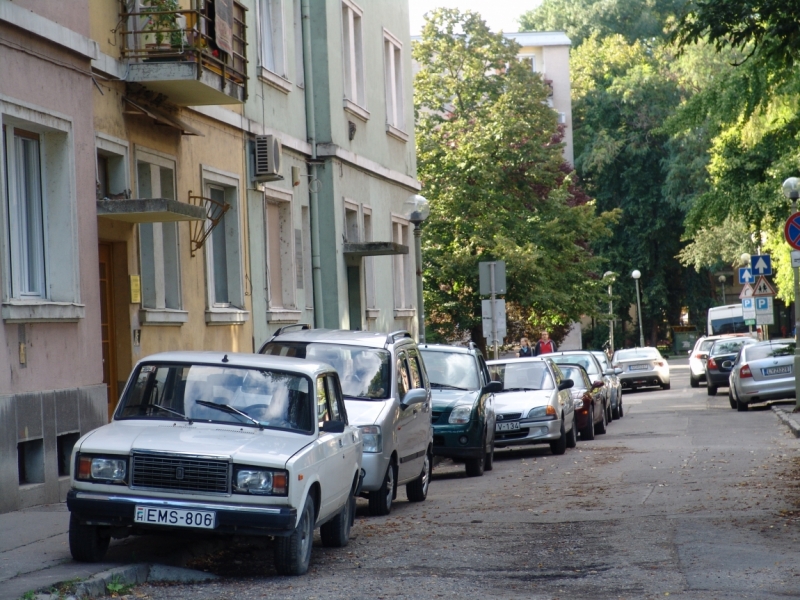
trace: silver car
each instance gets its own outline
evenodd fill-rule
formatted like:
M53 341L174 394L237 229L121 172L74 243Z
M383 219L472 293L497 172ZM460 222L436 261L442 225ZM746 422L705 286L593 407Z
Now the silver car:
M793 371L795 344L794 339L781 339L757 343L743 347L733 362L730 378L729 397L731 407L743 411L747 410L749 404L795 397L795 375Z
M605 352L601 351L591 351L600 364L603 371L603 381L606 387L612 413L612 418L615 420L623 417L622 392L621 384L618 375L623 371L612 368L611 364Z
M650 347L617 350L612 357L613 366L622 370L619 377L623 389L629 389L633 390L642 387L660 386L664 390L670 389L670 372L668 363L656 348Z
M386 333L311 328L305 324L282 327L259 349L261 354L296 357L327 363L338 371L349 421L360 429L363 442L363 467L365 474L362 489L368 497L370 514L380 516L389 514L399 486L405 485L408 499L413 502L426 500L433 463L433 435L430 385L421 355L411 335L405 331Z

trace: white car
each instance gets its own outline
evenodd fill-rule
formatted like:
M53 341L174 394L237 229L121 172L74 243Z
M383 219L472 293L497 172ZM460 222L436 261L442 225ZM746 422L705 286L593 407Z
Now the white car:
M170 352L150 356L136 364L111 422L85 435L75 445L72 456L71 488L67 500L70 516L69 542L72 555L77 561L96 562L103 559L111 539L135 534L159 532L173 535L182 531L203 530L217 533L275 536L275 566L281 575L299 575L307 572L315 528L321 526L322 545L336 547L347 545L361 481L362 440L360 430L349 425L337 373L327 363L259 355L207 352Z
M656 348L650 347L636 348L617 350L612 357L612 364L615 369L622 369L618 375L622 388L632 390L642 387L660 386L664 390L670 389L670 372L668 363Z

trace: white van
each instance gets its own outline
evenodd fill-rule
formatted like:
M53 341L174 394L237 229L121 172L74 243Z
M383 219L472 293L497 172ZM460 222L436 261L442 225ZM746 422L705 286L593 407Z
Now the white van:
M713 307L708 310L708 335L713 335L748 332L748 328L743 317L743 312L741 303L723 306Z

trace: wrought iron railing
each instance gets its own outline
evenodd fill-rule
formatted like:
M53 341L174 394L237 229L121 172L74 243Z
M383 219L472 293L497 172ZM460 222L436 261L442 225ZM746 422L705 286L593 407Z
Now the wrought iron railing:
M235 0L231 1L232 13L230 35L217 34L217 20L209 15L209 8L212 4L204 0L122 0L123 8L121 14L122 53L124 58L136 62L172 62L183 61L197 63L197 79L201 77L204 69L214 72L226 79L244 87L245 99L247 96L247 47L245 13L247 9ZM189 9L179 8L182 4L191 4Z

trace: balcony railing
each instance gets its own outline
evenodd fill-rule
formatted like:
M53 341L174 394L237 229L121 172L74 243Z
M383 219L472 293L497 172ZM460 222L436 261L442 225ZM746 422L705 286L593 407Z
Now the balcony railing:
M213 5L206 0L191 0L180 3L176 0L134 0L136 10L121 12L123 45L121 54L132 64L192 63L193 68L191 72L197 80L202 80L205 73L214 73L221 78L220 88L224 91L226 84L234 84L243 88L243 98L247 98L247 75L245 7L234 0L217 0L217 17L209 16L209 7ZM220 20L219 11L227 3L232 9L231 20ZM190 9L165 10L181 4L192 4ZM129 0L122 5L130 4Z

